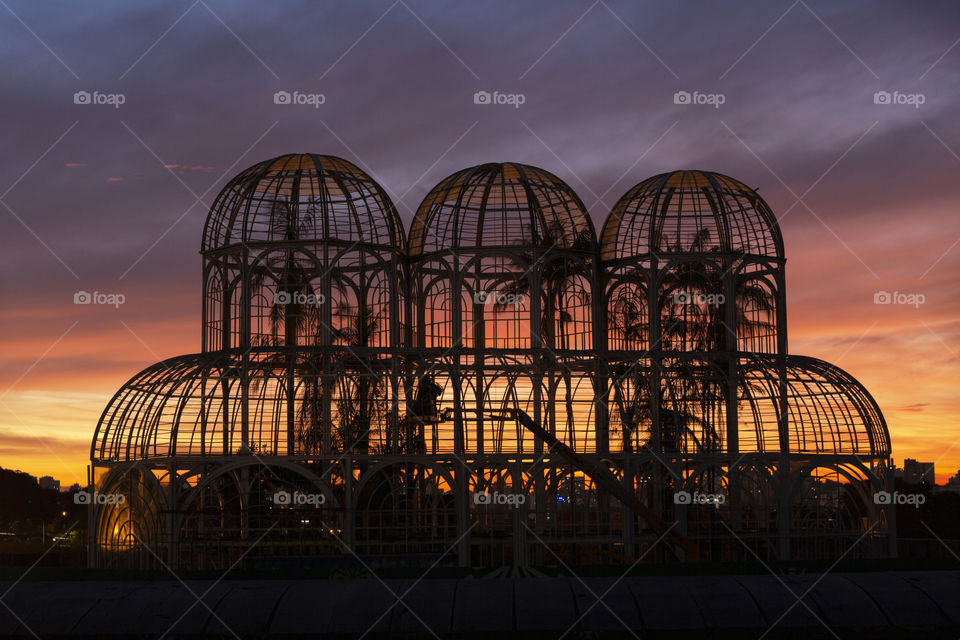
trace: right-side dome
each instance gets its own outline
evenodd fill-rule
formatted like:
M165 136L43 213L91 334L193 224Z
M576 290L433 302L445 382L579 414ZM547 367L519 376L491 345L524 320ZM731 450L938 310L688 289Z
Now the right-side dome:
M771 258L784 258L782 235L778 223L769 206L755 191L736 179L714 172L694 170L679 170L651 177L634 186L617 202L603 227L600 253L605 261L651 254L704 253L724 253L747 254Z

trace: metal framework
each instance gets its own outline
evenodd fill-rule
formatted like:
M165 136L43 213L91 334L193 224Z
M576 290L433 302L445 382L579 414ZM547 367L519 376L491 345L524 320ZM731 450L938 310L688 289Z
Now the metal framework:
M426 196L411 225L409 240L386 192L358 167L338 157L301 154L266 160L237 175L220 193L207 219L202 242L204 295L202 352L157 363L133 377L109 402L96 429L91 450L91 482L100 493L122 493L127 499L91 508L91 565L226 568L243 556L358 556L389 565L445 561L465 566L631 563L643 554L649 561L826 558L848 551L856 558L891 554L892 507L875 505L874 492L889 488L890 439L881 411L863 386L833 364L787 353L783 242L775 217L757 193L734 179L710 172L681 171L655 176L627 191L606 220L599 238L581 200L566 183L543 169L512 163L478 165L447 177Z

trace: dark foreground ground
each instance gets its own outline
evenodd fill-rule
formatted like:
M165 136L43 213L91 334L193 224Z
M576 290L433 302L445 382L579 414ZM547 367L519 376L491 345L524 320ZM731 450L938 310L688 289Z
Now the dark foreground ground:
M0 581L0 637L174 638L395 637L424 638L782 638L912 638L960 638L960 571L890 571L886 572L786 575L756 575L588 577L405 579L347 576L342 579L106 580Z

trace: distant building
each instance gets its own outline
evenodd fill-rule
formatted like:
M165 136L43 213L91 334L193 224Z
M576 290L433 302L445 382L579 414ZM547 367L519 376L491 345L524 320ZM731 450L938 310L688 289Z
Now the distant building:
M960 470L958 470L956 474L947 480L947 481L943 488L944 491L949 491L953 492L960 493Z
M38 483L41 488L51 490L60 491L60 481L56 480L50 476L44 476L39 478Z
M924 481L931 486L935 485L935 463L931 462L919 462L914 459L908 458L904 460L903 479L906 484L919 484Z

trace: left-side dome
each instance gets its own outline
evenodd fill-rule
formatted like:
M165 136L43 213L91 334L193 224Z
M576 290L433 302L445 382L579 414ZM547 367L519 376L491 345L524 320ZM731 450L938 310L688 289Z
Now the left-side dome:
M208 252L238 244L336 241L350 243L361 243L402 250L405 246L405 234L393 203L380 185L353 163L335 156L311 154L288 154L257 163L235 176L219 193L206 220L201 251Z

